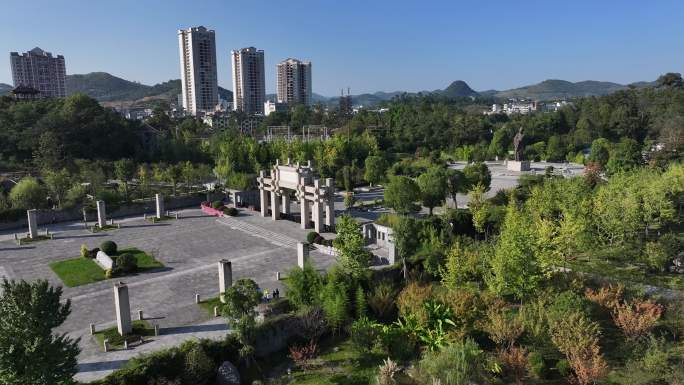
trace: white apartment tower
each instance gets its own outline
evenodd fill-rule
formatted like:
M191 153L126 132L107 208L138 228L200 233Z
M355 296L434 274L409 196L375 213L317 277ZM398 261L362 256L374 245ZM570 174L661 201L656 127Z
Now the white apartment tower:
M277 96L278 102L290 105L299 104L310 105L312 100L311 67L311 63L302 61L295 59L289 58L277 64Z
M264 52L253 47L249 47L231 51L232 66L233 72L233 109L242 111L249 115L262 114L264 110L264 104L266 100L265 87Z
M14 85L15 87L24 86L30 87L40 91L40 97L66 97L66 80L65 61L63 55L52 56L51 52L46 52L37 47L30 51L22 54L15 52L10 52L10 59Z
M212 111L219 102L218 97L217 66L215 36L214 30L209 30L201 26L178 31L182 89L182 104L185 111L195 116L200 112Z

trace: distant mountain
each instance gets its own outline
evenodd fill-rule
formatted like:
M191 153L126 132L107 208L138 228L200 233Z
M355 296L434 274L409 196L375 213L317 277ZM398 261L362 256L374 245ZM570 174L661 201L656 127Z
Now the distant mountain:
M151 86L129 81L104 72L95 72L93 73L78 75L67 75L66 82L67 93L70 95L76 93L83 93L109 105L125 104L128 105L143 105L155 100L169 102L176 102L177 95L181 93L181 81L178 79L171 80ZM232 102L232 92L219 86L219 95L224 99Z
M467 83L461 80L458 80L453 82L445 89L439 92L440 93L445 96L453 98L459 97L463 97L478 96L478 92L474 91Z
M554 79L549 79L537 84L527 86L508 90L495 92L493 96L501 99L518 98L541 100L566 99L575 97L596 96L605 95L628 88L628 86L611 82L591 81L572 82Z
M14 87L11 86L7 84L1 83L0 84L0 96L4 95L10 92Z

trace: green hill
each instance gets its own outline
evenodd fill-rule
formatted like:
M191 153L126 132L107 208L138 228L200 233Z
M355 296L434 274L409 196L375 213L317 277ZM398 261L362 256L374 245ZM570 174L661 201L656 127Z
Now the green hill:
M181 83L179 79L171 80L151 86L126 80L104 72L96 72L87 74L67 75L66 86L68 94L83 93L88 95L102 102L107 102L111 104L123 103L132 104L143 104L155 100L161 100L167 102L175 102L178 94L181 94ZM228 101L232 101L232 92L219 86L219 95Z
M13 88L13 87L7 84L1 83L0 84L0 96L4 95L10 92Z
M451 83L447 88L440 92L442 95L452 98L461 97L478 96L478 93L471 88L467 83L461 80L458 80Z
M628 88L628 86L610 82L592 81L571 82L562 80L550 79L537 84L494 93L495 97L504 99L513 98L522 98L538 100L566 99L575 97L596 96L604 95Z

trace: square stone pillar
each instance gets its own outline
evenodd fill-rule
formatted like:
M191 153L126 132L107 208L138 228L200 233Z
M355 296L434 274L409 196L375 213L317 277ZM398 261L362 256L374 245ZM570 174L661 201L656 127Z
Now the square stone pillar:
M335 220L335 213L334 204L335 190L334 183L332 178L326 178L326 191L325 214L325 223L331 230L334 228Z
M119 334L123 336L132 333L132 325L131 321L129 297L127 285L122 282L120 282L114 285L115 306L117 322L117 327Z
M162 194L157 193L156 195L155 193L156 205L156 217L157 219L161 219L165 216L164 203L164 199Z
M396 262L396 247L394 242L390 242L387 244L388 252L388 262L391 266L392 265Z
M225 303L225 299L223 295L226 291L226 290L232 286L232 265L231 261L224 259L218 262L219 284L219 297L222 303Z
M29 238L33 239L37 237L38 236L37 217L37 210L33 209L31 210L27 210L28 224Z
M317 200L315 200L313 206L313 213L314 227L315 231L319 233L323 232L323 211L324 211L322 206L324 206Z
M306 262L309 258L309 247L308 243L298 242L297 245L297 262L299 267L303 269Z
M275 191L271 191L271 211L272 219L277 221L280 217L280 200Z
M97 210L98 226L103 229L106 225L106 215L105 202L101 200L96 201Z
M290 196L288 193L284 193L282 196L281 212L284 214L289 215L291 211L290 204Z
M301 229L305 229L309 228L309 222L310 210L309 205L305 198L303 196L301 199L300 197L300 202L301 226L300 224Z

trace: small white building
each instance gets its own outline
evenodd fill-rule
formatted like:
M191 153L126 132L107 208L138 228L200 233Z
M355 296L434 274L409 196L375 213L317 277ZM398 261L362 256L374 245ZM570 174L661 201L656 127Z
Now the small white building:
M282 103L270 101L266 101L264 104L264 116L268 116L270 113L277 112L286 112L288 108L288 106L286 103Z

